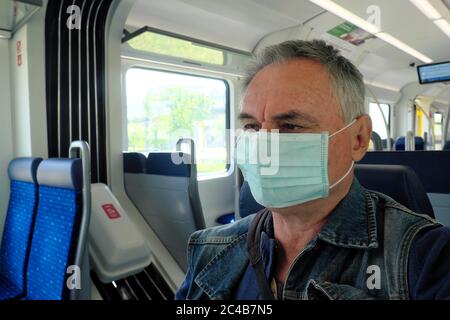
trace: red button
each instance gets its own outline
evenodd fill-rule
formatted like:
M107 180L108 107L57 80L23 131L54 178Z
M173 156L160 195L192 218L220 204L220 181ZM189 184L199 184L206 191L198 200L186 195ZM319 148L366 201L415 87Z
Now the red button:
M103 204L102 207L104 211L109 218L110 219L117 219L121 217L119 213L116 209L112 204Z

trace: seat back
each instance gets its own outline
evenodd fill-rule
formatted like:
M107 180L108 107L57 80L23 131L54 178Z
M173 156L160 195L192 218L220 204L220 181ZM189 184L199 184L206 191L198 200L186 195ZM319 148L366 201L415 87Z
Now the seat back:
M8 172L10 183L10 196L8 209L2 239L2 245L0 251L0 275L4 277L20 290L25 291L26 269L28 258L32 233L34 222L38 196L38 191L36 175L39 164L42 160L41 158L19 158L10 162Z
M444 145L443 150L448 151L450 151L450 140L448 141L446 141Z
M146 162L146 158L144 154L133 152L127 152L123 154L124 173L133 173L137 174L144 173L145 171Z
M398 151L405 151L405 137L403 136L397 139L395 143L395 150ZM415 150L418 151L425 150L425 143L423 138L421 137L415 137Z
M434 212L432 206L424 188L420 180L414 171L405 166L399 165L367 165L357 164L355 167L355 175L365 188L383 193L415 212L428 215L434 218ZM240 216L244 217L257 212L265 207L256 202L251 193L248 183L244 181L241 187L240 194Z
M395 165L403 165L409 167L417 174L427 193L437 193L450 194L450 185L449 181L450 173L450 151L413 151L391 152L375 152L367 152L363 159L357 163L362 164L372 164Z
M38 168L37 179L39 186L39 201L29 260L27 276L27 299L36 300L60 300L69 298L69 289L66 284L68 273L68 267L74 264L77 244L80 240L80 224L82 217L82 163L80 159L49 159L42 162Z
M357 164L355 167L355 175L361 184L367 189L380 192L387 195L411 210L417 213L429 215L434 219L434 212L430 201L420 180L414 171L407 167L402 165L383 165Z
M205 228L205 224L202 209L198 192L197 177L195 164L191 163L190 154L179 152L157 152L148 154L146 165L146 174L125 174L125 183L127 192L130 198L139 210L147 222L167 248L183 270L187 271L186 244L190 235L195 231Z
M251 193L251 191L247 181L244 180L240 189L239 200L239 213L241 217L242 218L243 218L259 211L263 209L264 207L256 201Z
M373 144L374 150L383 150L383 145L382 140L379 134L374 131L373 131L371 136L371 140Z

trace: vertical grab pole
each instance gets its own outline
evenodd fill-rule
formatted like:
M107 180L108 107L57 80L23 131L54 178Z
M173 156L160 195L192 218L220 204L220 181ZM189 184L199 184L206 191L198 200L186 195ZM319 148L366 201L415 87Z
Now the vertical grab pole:
M405 137L405 151L414 151L415 149L415 135L413 131L408 131Z
M387 147L387 151L392 151L391 140L391 133L390 126L384 114L380 104L377 98L371 89L367 85L365 86L375 101L376 104L382 116L386 131L387 137L387 144L386 142ZM391 112L391 106L389 109L389 112Z
M442 129L443 130L442 135L443 145L444 145L446 141L450 140L450 131L449 133L450 125L450 103L449 101L449 105L447 109L445 125Z
M181 147L183 143L189 143L190 147L190 153L191 167L190 165L191 170L190 177L189 176L190 181L189 186L195 186L193 191L192 188L189 188L189 195L191 199L192 203L199 203L201 207L192 208L195 213L194 216L196 224L197 229L204 229L206 226L199 196L198 189L198 185L197 170L195 152L195 143L193 139L189 138L180 138L176 144L176 152L182 152Z
M88 143L84 141L75 141L71 143L69 151L69 158L77 158L77 150L79 150L82 163L82 174L83 178L82 195L83 202L82 205L82 216L79 235L82 235L75 253L75 265L82 268L84 255L87 249L87 240L89 228L89 224L91 213L91 170L90 149ZM71 290L70 295L71 299L75 299L77 296L77 290Z

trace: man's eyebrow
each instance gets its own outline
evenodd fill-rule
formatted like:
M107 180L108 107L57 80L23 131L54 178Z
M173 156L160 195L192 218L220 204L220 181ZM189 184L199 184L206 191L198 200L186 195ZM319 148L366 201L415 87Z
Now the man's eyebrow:
M272 117L272 120L277 121L300 120L304 120L313 124L317 124L319 122L318 121L315 117L305 113L295 110L292 110L276 115Z
M241 114L240 112L238 119L241 120L256 119L255 117L250 114L243 112Z

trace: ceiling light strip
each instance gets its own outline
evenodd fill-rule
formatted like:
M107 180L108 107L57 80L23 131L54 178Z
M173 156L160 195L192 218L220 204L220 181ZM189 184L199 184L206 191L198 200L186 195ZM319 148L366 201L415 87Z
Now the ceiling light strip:
M365 20L354 14L350 11L329 0L311 0L309 1L336 15L340 17L365 30L370 33L375 34L381 31L380 28L370 23Z
M397 88L383 83L377 82L374 81L364 80L364 84L367 85L374 87L383 89L394 92L399 92L400 90L400 88Z
M383 32L376 34L377 37L386 42L416 58L426 63L430 63L434 61L418 51L402 42L396 38L389 34L384 32Z
M433 21L436 25L437 26L449 37L450 37L450 25L448 21L444 19L441 19Z
M441 29L449 38L450 36L450 25L448 21L438 12L428 0L410 0L410 2L416 6L419 10L431 20L433 21L435 25Z
M366 21L353 13L330 0L308 0L315 4L349 22L374 35L397 48L412 56L425 63L430 63L434 61L425 55L389 34L385 32L381 32L380 28Z
M442 18L441 14L426 0L411 0L409 1L413 4L430 19L432 20L436 20Z

